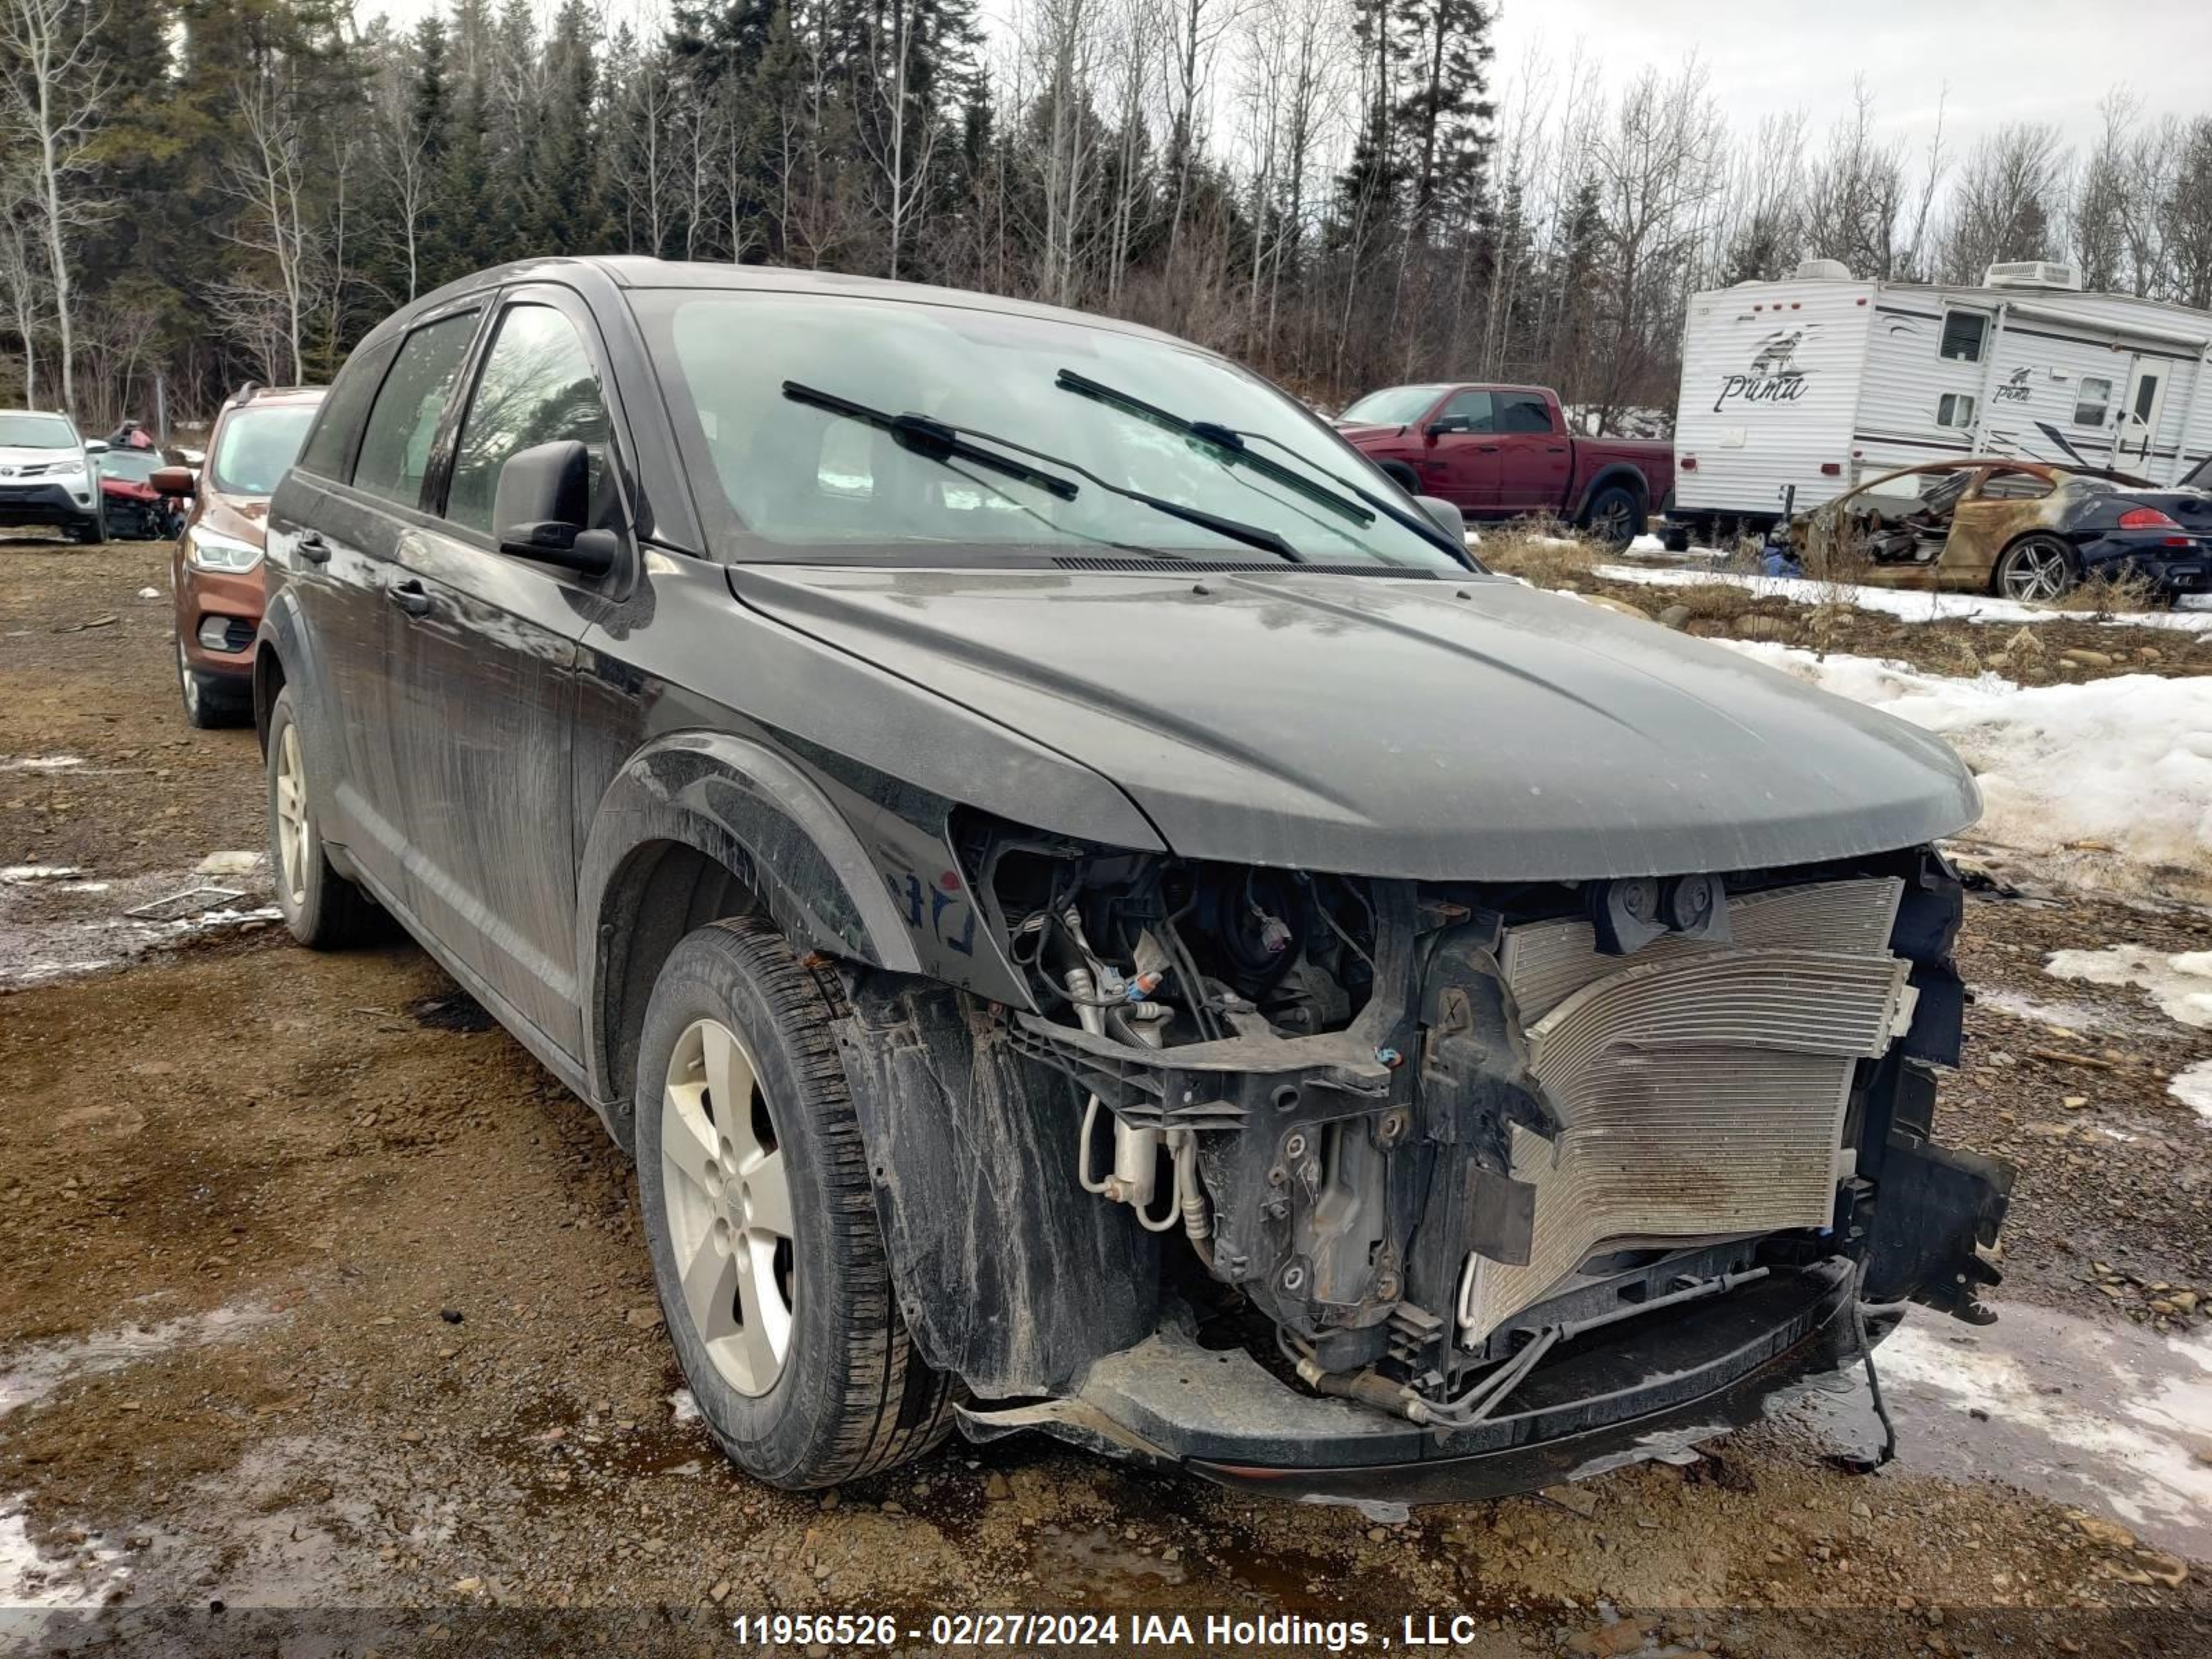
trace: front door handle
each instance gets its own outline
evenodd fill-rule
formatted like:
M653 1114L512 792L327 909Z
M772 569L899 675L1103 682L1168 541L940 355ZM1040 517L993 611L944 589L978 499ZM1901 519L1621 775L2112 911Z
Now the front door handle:
M432 607L432 599L419 580L410 579L387 588L387 597L404 611L413 617L421 617L428 614Z
M331 550L318 532L308 531L298 537L294 544L295 550L300 557L313 564L320 565L327 563L331 556Z

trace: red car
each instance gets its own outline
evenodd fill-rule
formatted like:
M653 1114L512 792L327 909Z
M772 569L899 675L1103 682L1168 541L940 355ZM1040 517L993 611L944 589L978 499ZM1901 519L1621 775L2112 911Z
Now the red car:
M1438 383L1390 387L1368 394L1347 408L1335 423L1342 436L1412 492L1449 501L1468 520L1502 520L1546 514L1580 527L1617 547L1644 532L1650 514L1669 503L1674 483L1674 447L1668 441L1574 437L1569 431L1557 394L1544 387Z
M161 495L192 500L173 557L178 670L186 719L197 728L239 724L250 718L253 647L266 595L262 567L268 500L296 458L325 393L322 387L262 388L249 386L226 404L217 416L200 470L168 466L154 471L150 483Z
M95 459L109 538L155 540L175 537L182 528L183 518L173 500L161 493L152 480L163 465L161 456L152 449L111 447Z

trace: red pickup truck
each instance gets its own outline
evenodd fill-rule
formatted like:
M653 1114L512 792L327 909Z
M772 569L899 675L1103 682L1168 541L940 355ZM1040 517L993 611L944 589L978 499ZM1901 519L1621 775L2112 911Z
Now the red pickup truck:
M1354 402L1334 422L1342 436L1411 491L1449 501L1469 520L1499 520L1547 513L1620 547L1644 532L1649 514L1668 507L1674 485L1674 447L1666 441L1576 437L1569 433L1557 394L1543 387L1440 383L1395 386L1371 392Z

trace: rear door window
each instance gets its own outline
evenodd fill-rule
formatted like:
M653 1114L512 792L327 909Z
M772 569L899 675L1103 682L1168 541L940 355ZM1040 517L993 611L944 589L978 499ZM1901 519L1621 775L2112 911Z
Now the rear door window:
M357 444L362 422L393 356L394 345L389 341L353 353L337 377L295 465L301 470L325 478L343 480L349 461Z
M477 313L467 313L444 319L413 331L402 345L370 410L352 481L356 488L405 507L418 506L435 435L477 326Z
M1549 407L1542 398L1526 393L1501 393L1496 395L1497 429L1500 433L1526 434L1551 434L1553 428Z
M499 475L507 460L521 451L549 442L574 440L585 445L590 456L592 523L597 524L605 500L610 422L593 362L574 324L551 306L521 302L505 310L462 426L455 450L446 517L457 526L489 533Z

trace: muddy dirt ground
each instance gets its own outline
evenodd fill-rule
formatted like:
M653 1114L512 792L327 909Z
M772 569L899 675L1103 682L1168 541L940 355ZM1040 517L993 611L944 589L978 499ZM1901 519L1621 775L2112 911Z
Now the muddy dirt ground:
M1856 1380L1677 1466L1648 1465L1540 1495L1388 1516L1255 1501L1030 1442L948 1446L916 1465L822 1498L773 1492L736 1474L689 1415L654 1305L630 1172L593 1119L410 945L311 956L256 917L266 878L198 875L201 860L259 845L261 783L252 733L188 731L171 667L165 549L0 544L0 866L75 870L0 886L0 1652L737 1651L739 1614L896 1612L927 1650L931 1613L1023 1607L1118 1614L1106 1651L1131 1645L1134 1613L1186 1613L1204 1648L1203 1613L1317 1621L1240 1650L1325 1650L1329 1620L1367 1620L1362 1651L1407 1644L1401 1616L1436 1617L1459 1653L2212 1653L2212 1343L2203 1298L2212 1297L2211 1131L2164 1084L2212 1048L2136 990L2055 981L2040 966L2048 949L2135 941L2166 951L2212 948L2205 915L2072 899L1975 899L1963 954L1976 984L2006 994L1971 1010L1972 1060L1947 1095L1946 1137L2020 1162L1999 1324L1976 1329L1918 1314L1882 1352L1905 1442L1899 1462L1864 1477L1832 1461L1872 1440ZM213 878L239 893L216 921L116 927L123 902Z

